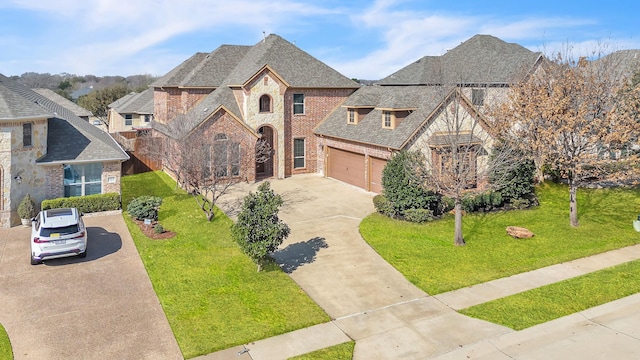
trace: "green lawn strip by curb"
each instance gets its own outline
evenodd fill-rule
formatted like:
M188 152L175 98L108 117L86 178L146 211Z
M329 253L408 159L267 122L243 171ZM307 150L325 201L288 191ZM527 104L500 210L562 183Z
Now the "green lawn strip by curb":
M0 323L0 360L12 360L13 358L13 354L11 345L10 340L6 331L2 325Z
M355 345L354 341L348 342L330 347L306 354L290 358L287 360L351 360L353 357L353 353Z
M520 330L625 297L637 293L640 289L640 259L609 268L580 276L481 304L461 310L460 313L509 327L515 330Z

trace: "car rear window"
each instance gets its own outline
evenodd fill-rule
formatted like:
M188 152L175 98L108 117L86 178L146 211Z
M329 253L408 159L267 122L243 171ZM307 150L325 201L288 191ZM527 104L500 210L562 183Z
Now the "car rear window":
M40 236L45 237L51 237L52 234L64 235L73 234L79 232L79 229L77 224L73 225L71 225L62 227L48 228L42 228L40 232Z

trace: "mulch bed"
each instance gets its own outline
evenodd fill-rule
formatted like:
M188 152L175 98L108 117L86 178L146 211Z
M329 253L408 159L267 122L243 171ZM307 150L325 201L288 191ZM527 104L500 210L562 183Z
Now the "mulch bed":
M144 221L135 219L132 220L135 222L146 237L157 240L168 239L173 237L177 234L175 232L166 230L160 234L156 233L154 227L157 222L153 222L149 225L144 224Z

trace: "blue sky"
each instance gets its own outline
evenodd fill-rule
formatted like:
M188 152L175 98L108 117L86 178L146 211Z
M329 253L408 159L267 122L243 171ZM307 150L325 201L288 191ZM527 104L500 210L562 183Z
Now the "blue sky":
M615 50L640 48L639 29L640 1L579 1L575 0L499 1L356 0L352 1L329 0L5 0L0 0L0 73L10 76L30 72L58 74L63 72L80 75L130 75L141 74L162 75L196 52L210 52L222 44L252 45L261 40L263 32L276 33L350 78L379 79L426 55L440 55L476 34L490 34L509 42L515 42L535 51L551 53L569 45L578 53L603 48Z

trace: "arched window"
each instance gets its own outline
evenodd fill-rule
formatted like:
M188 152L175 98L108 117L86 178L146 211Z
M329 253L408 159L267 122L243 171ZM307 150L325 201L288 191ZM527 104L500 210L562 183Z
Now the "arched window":
M271 100L270 96L265 94L260 97L259 102L259 112L271 112Z

